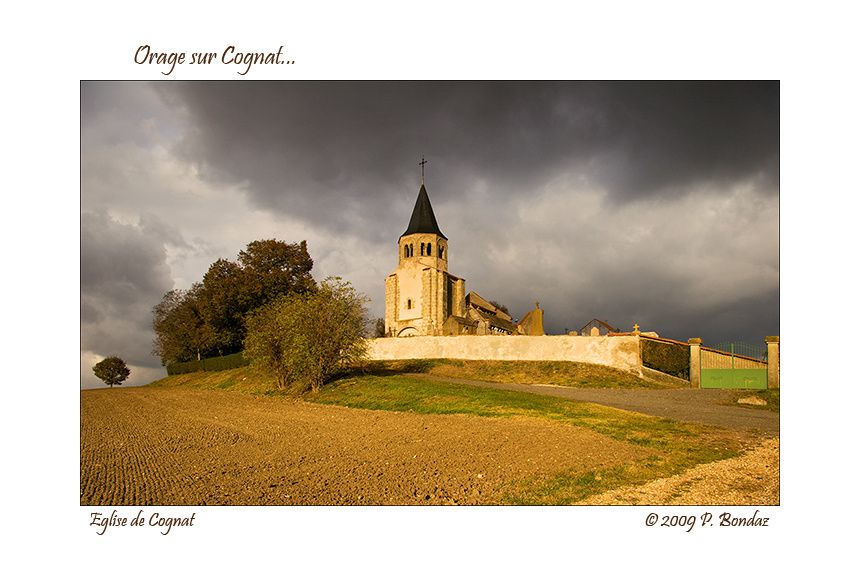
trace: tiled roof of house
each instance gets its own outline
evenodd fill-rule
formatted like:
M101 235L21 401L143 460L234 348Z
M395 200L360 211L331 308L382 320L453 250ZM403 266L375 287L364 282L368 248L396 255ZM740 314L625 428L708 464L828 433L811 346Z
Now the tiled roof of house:
M620 332L619 330L608 323L596 318L591 320L582 327L580 329L581 332L590 328L594 325L595 326L602 326L612 333Z

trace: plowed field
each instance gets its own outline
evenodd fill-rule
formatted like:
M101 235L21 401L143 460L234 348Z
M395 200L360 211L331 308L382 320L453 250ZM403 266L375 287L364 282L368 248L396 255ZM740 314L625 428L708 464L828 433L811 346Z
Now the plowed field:
M536 418L489 418L466 415L426 415L345 408L220 390L133 388L81 391L81 505L169 505L364 504L499 504L507 488L518 480L539 475L600 469L650 457L652 449L616 440L589 430Z

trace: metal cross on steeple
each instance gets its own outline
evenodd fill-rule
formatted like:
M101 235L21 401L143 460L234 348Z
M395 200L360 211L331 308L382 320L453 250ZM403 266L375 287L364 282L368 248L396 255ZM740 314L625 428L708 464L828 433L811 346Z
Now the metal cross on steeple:
M422 168L422 174L421 178L422 180L422 184L424 184L424 166L429 162L422 155L422 159L419 164Z

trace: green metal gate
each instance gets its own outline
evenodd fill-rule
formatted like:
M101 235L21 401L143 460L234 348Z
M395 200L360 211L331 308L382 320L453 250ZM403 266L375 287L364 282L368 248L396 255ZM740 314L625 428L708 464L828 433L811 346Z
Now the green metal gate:
M765 345L758 345L740 342L720 344L713 348L707 347L700 347L701 388L767 389L767 349Z

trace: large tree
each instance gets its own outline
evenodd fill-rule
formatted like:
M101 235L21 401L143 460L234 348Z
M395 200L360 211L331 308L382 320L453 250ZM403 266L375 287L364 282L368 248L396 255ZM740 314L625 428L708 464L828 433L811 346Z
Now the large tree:
M201 293L201 309L205 320L212 330L214 338L214 350L219 354L228 354L240 351L244 334L244 315L254 306L247 294L242 270L239 264L219 258L209 269L203 278Z
M244 275L244 282L248 299L254 307L259 307L283 295L290 293L303 293L315 289L316 285L310 274L313 263L308 253L306 241L290 244L273 239L255 241L248 244L245 250L239 253L238 260Z
M190 290L171 290L164 295L161 302L153 308L153 326L156 336L154 343L154 354L162 358L162 364L182 362L201 358L212 353L215 346L215 336L211 325L206 321L202 308L202 284L196 282Z
M261 365L272 372L280 389L291 386L301 391L309 389L316 392L327 379L340 369L364 358L367 348L367 341L363 336L366 324L365 298L356 292L350 284L338 278L328 278L316 291L284 296L253 313L249 319L244 354L255 364Z

